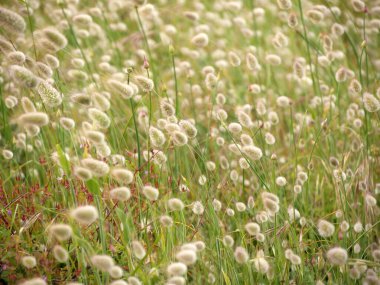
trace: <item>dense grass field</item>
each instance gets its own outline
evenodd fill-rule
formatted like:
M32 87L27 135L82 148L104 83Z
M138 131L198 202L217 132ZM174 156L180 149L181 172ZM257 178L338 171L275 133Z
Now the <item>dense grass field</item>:
M0 284L42 285L47 284L103 284L109 285L170 284L380 284L380 212L378 200L380 192L380 0L372 0L5 0L0 0Z

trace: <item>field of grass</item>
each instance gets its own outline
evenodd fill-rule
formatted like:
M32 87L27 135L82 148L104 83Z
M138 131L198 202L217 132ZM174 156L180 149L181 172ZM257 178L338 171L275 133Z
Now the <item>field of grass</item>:
M0 0L0 284L42 285L47 284L107 284L114 285L163 284L173 285L194 284L380 284L380 210L378 200L380 192L380 0L372 0L12 0Z

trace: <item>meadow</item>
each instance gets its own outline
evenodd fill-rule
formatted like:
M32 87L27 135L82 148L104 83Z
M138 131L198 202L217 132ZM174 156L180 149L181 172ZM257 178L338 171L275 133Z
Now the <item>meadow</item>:
M380 284L380 155L380 0L0 0L0 284L42 285L51 284L79 285L202 284Z

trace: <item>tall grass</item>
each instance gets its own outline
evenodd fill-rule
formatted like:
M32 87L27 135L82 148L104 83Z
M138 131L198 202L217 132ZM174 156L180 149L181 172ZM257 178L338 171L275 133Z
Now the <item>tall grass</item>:
M178 284L378 284L380 268L379 216L380 170L380 112L379 57L380 1L297 0L149 1L30 0L16 1L5 0L0 5L0 268L0 279L7 284Z

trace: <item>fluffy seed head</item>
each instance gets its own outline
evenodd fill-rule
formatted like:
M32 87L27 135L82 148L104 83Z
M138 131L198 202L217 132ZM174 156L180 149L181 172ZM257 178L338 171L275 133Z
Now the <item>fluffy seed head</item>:
M176 254L176 259L180 262L186 265L191 265L195 263L197 259L196 253L192 250L181 250L180 252Z
M66 241L70 239L72 234L72 230L70 226L66 224L54 224L49 227L49 231L50 235L56 239L61 242Z
M155 201L157 200L159 196L159 192L158 189L152 186L147 185L143 187L143 191L142 191L144 195L147 199L151 201Z
M253 222L252 222L245 224L245 229L249 234L250 235L252 236L257 235L260 231L260 227L257 223Z
M269 265L269 264L264 257L264 254L262 250L259 250L257 254L255 259L253 261L255 267L258 272L264 274L268 272L270 266Z
M69 130L73 129L75 126L75 121L73 119L65 117L61 117L59 121L61 125L64 129Z
M133 77L135 78L137 84L141 89L144 92L149 92L153 90L154 88L154 84L152 80L146 77L142 76L137 76Z
M75 209L71 211L71 215L79 224L84 225L88 225L92 223L97 219L99 215L97 210L94 206L88 205L84 206L80 206Z
M112 282L111 281L110 285L128 285L128 283L126 281L122 280L116 280Z
M166 140L165 136L162 131L152 126L151 126L149 130L149 134L151 142L154 147L160 147L164 144Z
M187 144L188 140L188 138L184 132L180 131L174 131L171 135L173 142L176 146L182 146Z
M140 259L140 260L144 258L146 254L146 252L144 246L138 241L133 241L132 244L132 250L136 258Z
M185 275L187 272L187 267L184 263L178 262L173 262L175 263L171 263L167 268L167 271L169 276L176 276Z
M317 228L318 226L318 233L323 237L329 237L333 235L335 230L335 228L333 224L325 220L320 220L318 223Z
M13 157L13 152L9 150L4 149L2 152L3 157L8 160L12 159Z
M86 158L81 160L81 164L86 168L91 171L92 175L96 177L100 177L104 176L109 172L109 168L108 164L100 160L95 159L91 158Z
M34 125L39 127L47 125L49 122L49 118L47 114L42 112L29 112L31 113L26 113L21 115L18 119L21 125L26 126L30 125Z
M192 44L200 48L206 47L208 45L209 41L208 35L204 33L200 33L196 35L191 39Z
M365 92L363 96L363 100L364 108L369 112L376 112L380 110L380 101L373 95L367 92Z
M189 138L195 138L197 134L197 130L195 126L188 120L181 120L179 123L179 125Z
M175 110L172 104L166 100L161 100L160 103L160 108L162 113L165 117L169 117L174 115L175 114Z
M111 171L111 173L112 177L120 183L127 184L127 185L133 182L133 178L134 176L132 172L130 170L122 168L116 168Z
M54 257L58 262L63 263L67 262L68 258L69 260L69 255L66 249L59 245L55 245L53 249L53 253Z
M23 256L21 260L22 265L28 269L34 268L37 264L36 259L34 256Z
M255 146L251 145L246 145L242 147L243 154L244 152L248 157L249 158L255 161L258 160L260 160L263 154L261 149Z
M47 285L46 281L44 279L40 278L36 277L38 278L33 278L25 281L20 284L22 285Z
M168 206L170 210L174 211L178 211L183 210L184 206L183 202L181 202L183 201L177 198L172 198L168 200Z
M111 122L111 121L107 114L95 108L90 108L88 111L89 118L92 120L95 125L100 127L101 128L106 129L110 126Z
M288 10L292 7L292 3L291 0L277 0L277 3L280 9L287 10Z
M9 35L20 34L24 32L26 28L26 24L23 18L18 14L12 11L2 7L0 7L0 25L5 32Z
M348 256L347 251L344 249L340 247L334 247L327 252L326 256L329 262L333 265L343 265L347 262Z
M130 189L127 187L120 187L112 189L110 193L110 197L115 200L121 201L125 201L129 200L131 196Z
M62 102L62 97L60 93L51 85L45 81L40 81L37 87L37 91L41 98L44 104L48 107L55 107L59 106Z
M237 53L231 51L231 52L228 53L228 58L231 65L235 67L240 66L241 62L241 60Z
M77 165L74 169L74 175L80 179L84 181L86 181L92 178L92 172L88 169L84 167L78 166Z
M56 29L52 27L47 27L49 28L46 28L41 31L37 31L36 34L37 43L41 48L53 53L54 53L64 48L67 44L68 43L66 37Z
M247 262L249 258L249 257L248 253L246 249L240 246L236 248L234 254L235 259L239 264L243 264Z
M193 203L192 210L194 214L198 215L202 215L204 211L204 207L200 201L197 201Z
M227 235L223 237L223 244L228 247L232 247L234 244L234 239L229 235Z
M114 261L113 258L107 255L93 255L91 258L91 264L96 268L101 271L106 272L110 270L114 265Z
M119 266L115 266L117 265L113 266L108 270L108 274L109 273L111 277L115 279L122 278L123 274L123 269Z
M13 80L17 82L23 86L30 88L34 88L38 85L38 80L36 76L28 69L22 66L15 65L11 65L9 69L10 70L10 74Z

